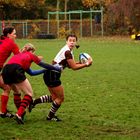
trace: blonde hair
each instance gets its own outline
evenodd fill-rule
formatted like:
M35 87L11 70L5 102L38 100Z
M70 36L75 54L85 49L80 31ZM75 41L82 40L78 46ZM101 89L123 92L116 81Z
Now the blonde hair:
M35 48L33 44L29 43L28 43L26 44L25 44L22 50L22 52L29 51L30 51L34 52L35 50Z

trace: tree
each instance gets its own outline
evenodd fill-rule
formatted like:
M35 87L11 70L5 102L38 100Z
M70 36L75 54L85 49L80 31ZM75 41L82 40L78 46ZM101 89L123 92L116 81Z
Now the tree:
M65 21L67 18L67 13L66 15L67 9L67 5L69 0L64 0L65 2L65 7L64 5L65 9L64 7L65 11L64 9L65 13Z
M138 0L118 0L114 3L111 3L108 5L106 13L108 17L107 18L106 23L111 27L112 25L112 29L116 32L115 33L119 32L120 33L128 33L128 30L131 35L131 32L136 32L140 31L140 25L139 27L140 19L140 7L139 9L140 1Z
M18 1L12 0L1 0L0 3L0 5L11 5L17 7L17 6L21 6L21 7L25 6L26 0L16 0Z
M86 7L94 9L100 9L102 7L106 8L107 6L111 4L116 2L117 1L119 0L82 0L82 3L84 7Z
M23 18L21 19L27 18L31 16L31 18L39 18L40 14L40 10L45 4L45 0L1 0L0 3L0 4L2 8L3 14L2 12L3 16L1 15L0 14L1 19L3 17L5 19L19 19Z

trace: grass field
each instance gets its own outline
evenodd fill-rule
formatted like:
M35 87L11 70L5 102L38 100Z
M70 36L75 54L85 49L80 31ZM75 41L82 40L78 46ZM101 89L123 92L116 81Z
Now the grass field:
M80 38L79 43L81 46L78 50L74 50L75 57L76 61L80 52L88 52L93 58L94 62L92 66L78 71L74 71L67 69L62 73L62 81L65 91L65 101L57 113L58 116L64 120L61 122L47 122L46 117L50 108L50 104L40 104L33 110L31 114L27 113L24 125L18 125L13 119L4 119L0 118L0 140L139 140L140 138L140 41L133 41L128 38L120 38L122 37L112 38L107 37L105 38L81 39ZM39 55L43 55L45 61L51 64L51 61L61 47L65 44L65 40L17 40L20 47L28 41L29 41L35 45L37 49L36 53ZM31 77L27 75L32 85L34 92L34 96L35 98L45 94L50 94L43 82L42 75ZM13 102L13 98L11 93L8 108L14 112L16 112ZM37 69L40 67L32 65L32 68Z

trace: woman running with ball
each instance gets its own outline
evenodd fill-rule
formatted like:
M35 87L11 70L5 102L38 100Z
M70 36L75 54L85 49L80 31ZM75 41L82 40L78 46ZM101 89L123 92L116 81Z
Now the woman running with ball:
M60 119L55 115L57 111L60 107L62 103L64 100L64 91L63 87L61 83L60 76L61 78L61 73L56 73L55 71L47 70L46 70L43 77L45 83L48 88L50 95L45 95L38 98L34 100L33 104L30 107L30 112L37 104L44 103L52 103L52 105L48 115L46 119L49 121L51 120L60 121L62 120ZM73 49L78 46L76 46L77 42L77 36L73 34L69 34L66 38L66 44L58 53L52 62L53 65L58 65L63 67L64 70L67 67L73 70L78 70L83 68L86 67L90 66L92 63L92 59L90 59L84 64L78 63L80 62L75 62L73 54Z

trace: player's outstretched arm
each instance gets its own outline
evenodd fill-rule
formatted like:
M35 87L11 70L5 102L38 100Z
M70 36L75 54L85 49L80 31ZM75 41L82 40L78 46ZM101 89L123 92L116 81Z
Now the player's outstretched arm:
M88 60L87 63L82 63L84 64L80 63L76 63L73 59L68 59L67 61L71 69L76 70L82 69L82 68L90 66L92 64L92 60Z
M34 76L41 74L45 72L45 69L37 70L28 69L28 70L25 71L29 74L29 75Z
M46 69L51 70L57 71L60 72L62 71L62 67L56 66L51 65L44 62L42 60L38 65Z

